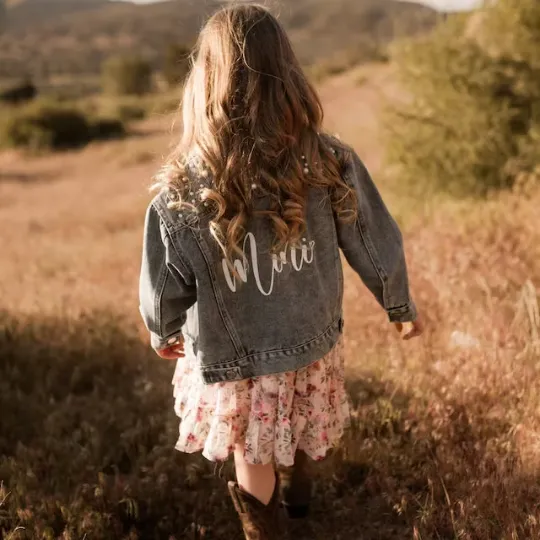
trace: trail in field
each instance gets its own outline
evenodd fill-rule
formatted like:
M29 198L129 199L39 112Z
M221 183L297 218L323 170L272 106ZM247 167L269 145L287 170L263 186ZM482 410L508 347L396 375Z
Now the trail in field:
M327 129L337 134L345 141L354 146L368 166L374 172L381 166L382 150L380 142L381 112L385 104L400 95L390 66L377 65L375 66L366 66L331 79L323 85L320 91L321 98L325 109Z

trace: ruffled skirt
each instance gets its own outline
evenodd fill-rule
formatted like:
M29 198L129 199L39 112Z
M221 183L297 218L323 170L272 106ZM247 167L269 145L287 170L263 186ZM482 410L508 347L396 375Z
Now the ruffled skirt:
M265 464L273 461L279 465L290 466L294 463L294 456L297 448L302 450L314 460L322 460L330 449L337 445L349 421L349 405L345 388L344 365L344 348L341 338L331 351L321 359L301 370L237 381L217 383L209 385L204 384L196 357L191 351L192 347L186 341L186 357L177 361L173 381L176 413L180 419L180 431L176 449L188 453L202 451L204 456L211 461L225 461L238 443L244 444L244 456L247 462L254 464Z

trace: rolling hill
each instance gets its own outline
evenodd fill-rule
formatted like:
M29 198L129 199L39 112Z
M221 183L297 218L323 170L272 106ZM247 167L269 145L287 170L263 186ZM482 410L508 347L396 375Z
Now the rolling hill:
M136 51L158 65L168 43L192 44L206 16L220 4L219 0L173 0L144 5L103 0L8 0L4 28L0 38L0 78L30 76L38 79L61 74L82 75L99 73L101 63L107 56L124 51ZM396 37L422 31L434 24L437 16L434 11L423 6L391 0L274 0L271 5L291 34L301 61L307 65L331 61L340 55L361 56L366 49L370 50L380 47Z
M49 19L50 20L67 14L80 12L101 7L110 3L108 0L5 0L7 11L7 25L11 28L16 29L20 29L38 22Z

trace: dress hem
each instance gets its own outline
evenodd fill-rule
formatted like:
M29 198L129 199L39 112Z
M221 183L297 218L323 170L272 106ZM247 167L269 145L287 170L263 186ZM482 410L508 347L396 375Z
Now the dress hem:
M191 455L199 453L206 459L213 463L224 463L230 459L234 452L234 448L229 448L225 456L216 456L209 452L204 448L199 447L188 449L178 443L173 447L179 452ZM346 425L341 435L336 440L334 444L330 444L322 456L320 453L316 454L308 448L303 448L299 445L298 450L302 450L313 462L321 462L328 458L329 453L339 447L347 426ZM294 459L284 461L274 456L265 459L255 460L251 460L248 455L244 454L246 462L252 465L266 465L273 462L275 465L289 467L294 465Z

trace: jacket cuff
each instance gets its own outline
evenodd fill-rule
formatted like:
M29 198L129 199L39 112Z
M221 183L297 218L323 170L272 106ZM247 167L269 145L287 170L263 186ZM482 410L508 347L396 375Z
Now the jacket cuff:
M151 344L152 348L156 350L160 350L174 345L178 343L183 339L183 335L181 331L163 338L152 332L151 333Z
M403 306L398 307L387 310L390 322L395 323L399 323L412 322L416 320L417 316L417 310L415 305L413 301L410 301L409 303Z

